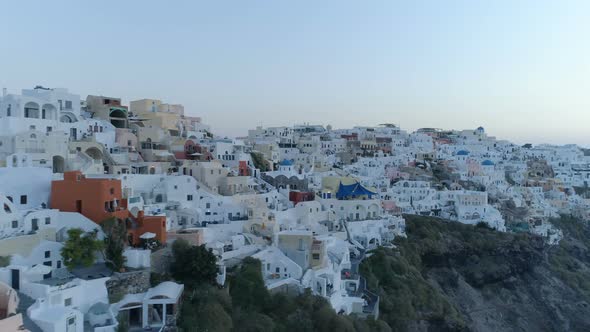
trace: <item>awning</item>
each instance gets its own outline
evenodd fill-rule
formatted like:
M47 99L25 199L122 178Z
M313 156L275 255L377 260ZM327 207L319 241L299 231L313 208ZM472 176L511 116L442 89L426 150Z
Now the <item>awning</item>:
M153 153L157 156L164 157L173 156L173 154L168 151L160 150L154 150Z
M52 269L50 268L52 267L48 266L39 264L30 269L28 272L31 273L40 274L44 275L50 273Z
M151 239L156 237L156 234L149 232L147 232L143 234L139 237L142 239Z

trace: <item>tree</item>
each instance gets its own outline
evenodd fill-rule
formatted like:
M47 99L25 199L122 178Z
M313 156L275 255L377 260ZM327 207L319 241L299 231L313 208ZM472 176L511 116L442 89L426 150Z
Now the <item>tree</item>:
M217 273L216 258L212 251L208 249L203 245L199 246L192 246L184 240L179 239L174 242L172 248L174 259L171 265L171 273L174 278L190 288L194 288L200 284L206 283L213 284L216 282Z
M270 302L270 295L264 283L261 270L261 262L258 260L247 256L243 261L241 266L230 283L230 296L231 294L235 306L238 306L247 310L255 310L262 311Z
M8 267L6 266L10 265L11 260L11 256L0 256L0 267Z
M125 223L115 218L110 218L105 220L100 224L105 234L103 255L106 263L109 268L115 271L120 271L124 266L126 259L123 254L125 247L126 236L127 232Z
M97 231L87 232L86 234L81 228L75 228L67 230L68 237L61 251L64 265L70 270L78 266L83 266L87 267L92 265L96 259L95 253L103 249L103 242L97 239Z
M233 325L232 318L223 308L222 305L214 300L212 300L208 303L195 303L191 301L184 302L181 311L181 317L178 325L182 330L187 332L210 331L228 332L232 330Z

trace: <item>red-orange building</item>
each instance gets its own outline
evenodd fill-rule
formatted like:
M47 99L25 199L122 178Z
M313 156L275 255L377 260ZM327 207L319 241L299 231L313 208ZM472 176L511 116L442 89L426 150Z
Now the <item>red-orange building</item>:
M315 199L315 194L312 192L293 191L289 191L289 200L295 204L293 205L297 205L299 202L312 201Z
M78 212L98 224L107 219L113 217L127 223L128 236L132 244L137 245L140 241L139 237L146 232L156 233L156 237L161 243L166 243L166 218L162 216L144 216L142 211L135 218L127 208L127 200L122 197L121 181L117 179L87 178L79 171L64 172L64 179L52 181L50 204L51 208L69 212Z
M250 175L250 171L247 161L240 160L239 163L239 176L248 176Z

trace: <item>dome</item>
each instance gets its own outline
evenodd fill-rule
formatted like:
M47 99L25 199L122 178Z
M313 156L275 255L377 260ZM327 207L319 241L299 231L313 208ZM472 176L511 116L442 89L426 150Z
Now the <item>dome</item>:
M279 165L282 166L292 166L293 164L294 163L290 160L284 159L285 160L281 161Z
M469 151L465 150L461 150L457 152L456 155L463 156L469 155Z
M481 165L486 166L493 166L495 165L494 162L493 162L490 160L484 160L481 164Z
M484 128L481 126L476 129L479 131L484 132Z

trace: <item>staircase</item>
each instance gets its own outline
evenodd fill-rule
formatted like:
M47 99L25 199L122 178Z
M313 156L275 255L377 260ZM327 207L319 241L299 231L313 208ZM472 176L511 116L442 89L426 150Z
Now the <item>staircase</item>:
M43 332L29 317L26 310L36 302L28 296L24 294L19 292L18 295L20 300L17 309L17 313L22 314L24 327L31 332Z

